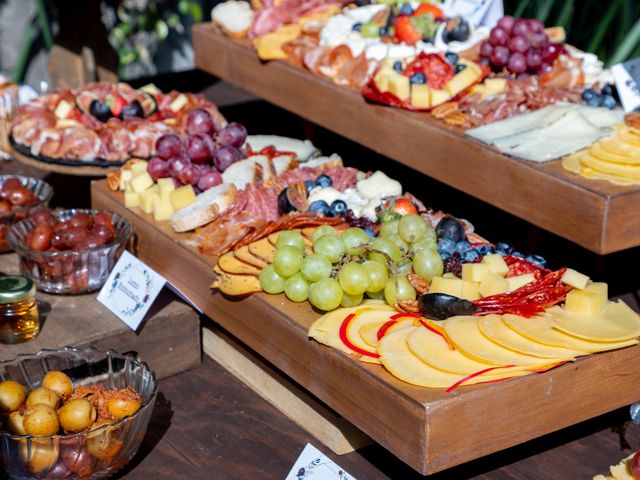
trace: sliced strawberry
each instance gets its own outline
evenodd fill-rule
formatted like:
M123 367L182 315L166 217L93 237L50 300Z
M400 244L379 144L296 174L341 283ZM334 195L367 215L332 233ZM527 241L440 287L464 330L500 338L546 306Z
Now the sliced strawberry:
M413 13L414 16L425 14L430 14L435 19L440 19L444 17L443 11L437 6L433 4L429 3L422 3Z
M114 116L119 116L123 108L127 105L127 101L123 98L119 96L114 96L113 98L113 102L111 106L111 109Z
M409 45L415 45L418 41L422 39L422 35L413 25L409 16L403 15L398 17L397 18L395 24L395 35L398 40L405 43Z

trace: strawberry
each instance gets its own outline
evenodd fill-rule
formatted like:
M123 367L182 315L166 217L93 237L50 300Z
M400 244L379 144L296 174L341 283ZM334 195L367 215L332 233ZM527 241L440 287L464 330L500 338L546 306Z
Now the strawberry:
M413 13L414 16L425 14L429 14L435 19L443 18L444 16L442 10L437 6L433 4L429 3L422 3Z
M401 215L416 214L417 212L415 206L408 200L401 197L396 199L395 198L395 202L393 206L393 211Z
M110 108L113 116L118 117L123 109L127 104L126 100L120 96L111 96L111 95L107 97L106 102Z
M421 33L416 29L411 21L410 16L402 15L397 17L395 25L395 35L398 40L405 43L409 45L415 45L416 42L422 39Z

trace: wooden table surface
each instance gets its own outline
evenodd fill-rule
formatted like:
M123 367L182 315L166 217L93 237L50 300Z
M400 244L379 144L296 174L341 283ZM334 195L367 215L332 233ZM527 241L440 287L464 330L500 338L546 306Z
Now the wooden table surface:
M201 23L192 28L196 65L203 70L238 86L255 95L408 166L420 172L600 254L605 254L640 245L640 227L636 207L640 199L640 188L615 186L607 182L588 180L564 171L557 161L541 164L510 158L472 139L462 136L460 129L450 127L424 113L417 113L366 103L360 92L335 85L329 80L316 76L305 70L280 61L261 62L252 47L246 42L232 40L222 35L209 23Z
M339 456L332 453L212 360L206 358L201 367L160 382L160 393L147 435L138 454L116 479L120 480L179 479L202 480L283 480L307 442L312 443L358 480L414 480L425 478L433 480L590 480L594 474L606 472L610 464L616 463L631 451L620 449L619 436L609 428L628 418L628 410L620 410L519 446L429 477L422 477L377 444L347 455ZM634 449L640 448L640 427L630 425L626 438Z

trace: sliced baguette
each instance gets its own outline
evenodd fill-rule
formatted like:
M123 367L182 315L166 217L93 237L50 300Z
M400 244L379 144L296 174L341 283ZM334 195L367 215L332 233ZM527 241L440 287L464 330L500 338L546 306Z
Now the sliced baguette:
M226 210L234 202L237 190L234 184L223 183L206 191L199 195L193 203L173 213L170 219L171 227L177 232L186 232L209 223Z
M275 171L275 175L279 176L285 172L296 168L300 165L297 160L293 159L290 155L281 155L273 158L273 163Z
M320 151L308 140L302 140L273 135L249 135L245 143L250 146L253 151L257 152L266 147L271 146L275 147L278 152L292 152L296 154L297 158L301 163L319 155Z
M263 180L263 176L265 175L264 163L265 159L268 163L268 157L261 155L256 155L236 162L231 165L224 171L222 175L224 183L233 183L238 190L242 189L248 184L254 184ZM256 164L260 164L260 168L256 168Z
M315 168L320 167L324 169L343 167L343 161L339 155L335 153L328 157L324 156L317 157L313 159L308 161L301 165L303 167L310 167Z

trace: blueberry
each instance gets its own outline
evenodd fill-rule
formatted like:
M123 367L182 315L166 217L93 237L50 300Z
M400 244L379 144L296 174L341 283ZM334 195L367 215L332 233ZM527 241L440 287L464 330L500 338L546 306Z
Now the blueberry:
M461 253L461 261L464 263L474 263L478 260L479 260L481 256L476 250L470 249Z
M415 84L425 84L427 81L427 79L423 72L417 72L410 77L410 83Z
M602 97L602 101L601 105L606 108L613 109L617 106L617 103L615 99L612 95L603 95Z
M459 57L456 53L450 52L448 52L444 54L445 58L453 65L455 65L458 61Z
M461 240L455 244L454 251L459 253L461 254L471 249L471 247L470 243L466 240Z
M315 181L315 185L324 188L331 187L333 184L332 178L327 175L323 174L317 177Z
M331 212L332 216L342 216L346 213L347 209L347 204L342 200L337 200L333 201L330 207Z
M399 73L401 73L403 69L402 61L398 60L399 61L394 62L393 66L393 70L394 70Z
M440 251L438 252L442 260L448 260L453 255L449 252L445 251Z
M379 30L379 36L387 36L389 33L389 29L385 26L381 26Z
M543 257L539 255L530 255L526 257L526 260L537 265L538 266L543 268L546 267L547 263L546 259Z
M496 252L504 256L505 255L509 255L515 250L509 243L505 242L498 242L496 245Z
M352 29L353 31L360 32L362 27L362 23L358 22L353 24Z
M474 250L479 253L478 254L482 256L495 253L495 249L493 245L487 244L482 244L474 247Z
M312 180L306 180L303 182L306 190L307 194L316 186L314 181Z
M400 7L398 11L399 14L402 14L410 16L413 14L413 9L410 3L405 3L400 6Z
M462 64L456 64L454 70L456 75L462 71L466 68L466 65Z
M594 100L592 99L598 96L598 95L596 91L590 88L586 88L583 92L581 96L583 100L587 103L592 100Z
M613 85L609 84L607 84L601 88L601 92L599 92L603 95L608 95L613 97L614 95L614 89Z
M426 43L435 43L434 38L434 36L426 36L422 38L422 41Z
M448 253L449 255L454 252L456 246L456 242L448 238L443 238L438 241L438 250L441 255L444 253Z
M309 211L317 213L323 216L331 216L331 209L329 205L323 200L316 200L309 205Z
M375 237L375 232L372 230L368 228L363 228L364 232L370 237L372 238Z
M518 251L513 251L512 253L511 251L511 256L513 256L517 258L524 259L525 259L525 255Z

